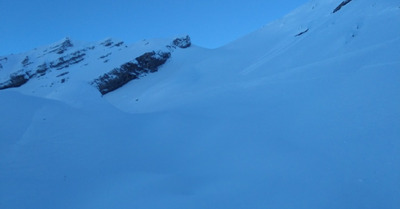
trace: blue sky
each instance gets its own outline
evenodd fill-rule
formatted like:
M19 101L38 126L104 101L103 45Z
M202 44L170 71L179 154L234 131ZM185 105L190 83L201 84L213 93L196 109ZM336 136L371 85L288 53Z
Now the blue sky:
M65 0L0 0L0 55L22 52L58 41L65 37L78 40L89 41L98 41L111 37L131 43L144 39L170 37L182 34L190 35L194 44L209 48L214 48L225 44L257 29L270 22L283 16L292 10L307 2L309 0L260 0L238 1L225 0L215 1L205 0L201 1L185 0Z

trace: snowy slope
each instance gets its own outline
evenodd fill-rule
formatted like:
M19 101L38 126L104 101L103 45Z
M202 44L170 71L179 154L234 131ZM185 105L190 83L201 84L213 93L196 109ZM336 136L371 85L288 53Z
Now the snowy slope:
M373 65L398 65L399 47L400 26L396 20L399 14L398 1L380 1L351 2L338 12L332 14L333 9L338 5L338 1L312 1L282 19L265 26L264 28L226 46L211 52L199 53L195 56L183 54L181 60L176 61L177 66L170 64L170 68L163 73L180 70L181 78L171 74L165 75L172 77L165 81L174 84L166 86L172 90L164 88L166 84L154 78L155 83L160 87L152 86L155 92L145 93L141 87L136 87L137 93L132 92L131 88L127 88L127 92L117 92L115 105L122 105L120 97L136 98L146 96L150 97L163 96L163 102L174 96L179 97L187 92L197 98L199 94L193 94L193 91L206 91L205 95L209 95L208 91L223 91L237 85L244 86L250 86L260 84L265 85L265 80L275 80L281 78L293 77L298 80L302 76L309 80L311 76L329 76L329 70L336 70L332 73L349 73L360 68ZM138 107L133 107L128 100L127 111L138 111ZM311 73L307 68L311 68L314 75L304 74L304 71ZM181 62L191 63L187 66L181 67ZM149 111L148 104L143 104L145 111ZM300 36L295 36L308 29L306 33ZM205 57L198 61L198 55ZM138 82L130 85L139 86ZM186 101L189 96L182 96ZM160 92L170 91L160 95ZM143 81L144 86L148 83ZM156 78L162 75L155 75ZM376 53L377 51L386 53ZM329 66L328 70L325 66ZM298 75L300 71L302 75ZM154 103L158 103L157 99Z
M96 43L84 43L66 38L58 43L38 48L30 52L1 57L0 61L2 68L0 71L0 89L18 88L16 90L25 94L33 95L41 97L57 99L68 102L70 98L66 98L64 94L74 94L79 92L69 90L83 88L89 88L90 85L96 87L103 94L111 92L111 89L101 89L100 86L105 86L114 80L112 73L118 73L122 76L129 76L125 73L130 73L130 79L125 78L126 81L139 78L151 72L157 71L160 66L171 57L171 53L191 46L190 37L186 36L181 38L149 41L145 40L128 46L121 41L117 41L110 39ZM117 83L118 85L111 87L117 89L125 84L123 82ZM124 67L128 66L124 75ZM161 61L162 57L166 59ZM158 60L162 62L155 62Z
M96 60L106 51L97 50L99 44L76 44L79 48L97 46L85 59L89 64L69 68L68 82L54 84L59 78L56 69L44 78L36 78L17 88L0 90L0 208L280 208L372 208L395 209L400 207L400 29L400 0L353 0L332 13L343 2L339 0L314 0L297 9L287 16L219 49L209 50L194 46L173 50L171 58L156 72L132 81L118 89L103 96L90 82L109 70L146 52L165 48L174 39L150 42L152 47L139 43L121 50L115 49L109 65ZM2 60L1 79L8 79L11 72L17 71L23 58L36 55L35 51L20 55L8 56L7 63Z

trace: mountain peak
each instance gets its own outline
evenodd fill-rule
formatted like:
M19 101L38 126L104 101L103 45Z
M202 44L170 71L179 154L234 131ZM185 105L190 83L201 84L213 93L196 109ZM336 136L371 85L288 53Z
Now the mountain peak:
M79 79L83 79L90 83L98 83L93 81L101 75L106 76L111 73L116 69L122 67L123 69L129 64L135 65L135 71L126 71L125 74L118 74L124 81L109 89L115 90L125 84L129 81L144 76L145 74L155 72L160 65L164 64L172 52L177 48L185 49L191 46L190 36L186 36L162 41L155 41L149 40L142 46L141 42L128 46L123 41L119 41L109 38L95 44L74 42L68 37L45 48L42 52L38 51L33 51L21 54L17 56L12 56L13 63L9 62L7 57L2 58L0 62L0 67L6 69L0 72L2 80L0 78L0 90L4 89L20 87L30 82L32 86L28 89L47 88L53 88L58 85L65 85L69 81L71 76L74 75ZM152 58L144 63L138 62L142 57ZM98 89L103 94L110 90ZM135 75L127 80L128 74ZM43 85L44 81L49 84ZM78 76L83 73L85 76ZM118 76L113 73L113 77ZM157 60L163 60L161 63Z
M215 49L204 49L191 44L188 36L142 41L129 45L112 39L91 43L64 41L37 50L0 58L0 208L136 208L143 209L166 208L202 209L207 208L293 209L358 208L398 209L400 204L400 46L400 17L399 0L354 0L346 4L341 0L314 0L287 16L226 46Z

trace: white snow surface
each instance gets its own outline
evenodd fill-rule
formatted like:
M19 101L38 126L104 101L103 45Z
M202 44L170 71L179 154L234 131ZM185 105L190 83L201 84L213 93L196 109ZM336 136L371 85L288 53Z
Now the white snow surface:
M287 209L338 209L400 209L400 0L353 0L336 13L331 13L342 0L313 0L283 18L223 47L211 50L195 46L173 50L171 58L156 72L130 82L121 88L103 96L89 82L117 66L151 50L163 50L172 39L143 41L110 49L101 48L100 43L80 43L72 40L73 46L70 51L96 46L81 63L31 80L23 86L0 91L0 209L48 208L72 209L81 208L133 208L150 209L169 208L202 209L206 208ZM26 56L33 57L34 67L58 57L41 56L49 45L26 53L0 57L0 83L20 69L21 62ZM57 75L67 71L67 81L62 83ZM105 63L98 58L111 52L109 62Z

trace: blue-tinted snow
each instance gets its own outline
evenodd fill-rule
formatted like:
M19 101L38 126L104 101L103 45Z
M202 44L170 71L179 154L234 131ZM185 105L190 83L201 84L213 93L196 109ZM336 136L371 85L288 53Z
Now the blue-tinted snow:
M96 72L75 73L69 85L57 86L33 93L29 87L0 91L0 208L255 208L349 208L370 208L395 209L400 207L400 78L399 2L394 0L378 1L353 1L335 14L330 13L341 1L312 1L281 20L271 23L262 29L219 49L209 50L196 47L175 51L171 60L161 67L160 71L130 83L104 97L84 81ZM308 32L298 37L294 36L308 27ZM38 82L29 84L33 88Z

